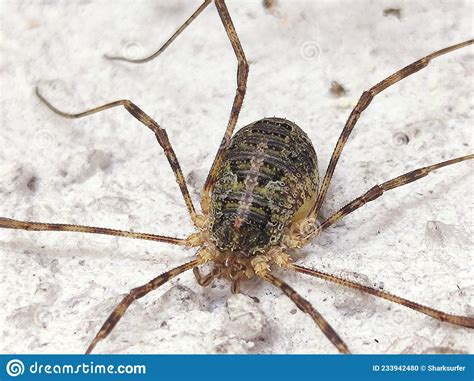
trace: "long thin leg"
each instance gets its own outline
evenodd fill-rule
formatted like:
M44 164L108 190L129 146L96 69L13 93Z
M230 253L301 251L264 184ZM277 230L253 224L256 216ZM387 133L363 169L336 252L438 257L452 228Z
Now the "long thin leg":
M245 96L247 80L249 70L249 66L237 34L226 6L224 0L215 0L215 4L222 22L232 46L238 62L237 77L237 87L227 127L219 148L205 183L204 189L201 201L203 213L206 215L209 209L210 197L210 192L215 182L217 174L225 152L230 142L242 105Z
M61 231L76 232L119 236L129 238L162 242L176 245L187 246L198 246L200 243L196 234L192 234L188 238L184 239L177 238L145 233L126 231L114 229L68 224L46 223L16 220L0 217L0 228L17 229L32 231Z
M351 353L347 346L344 342L319 312L317 312L311 304L286 283L266 271L261 277L281 290L294 302L299 309L305 313L309 314L314 321L319 327L324 334L339 351L339 352L348 354Z
M443 312L430 308L386 292L356 283L330 274L300 266L295 264L289 263L285 268L301 273L313 276L357 290L382 298L407 307L432 317L438 320L465 327L474 328L474 318L465 316L447 314Z
M166 130L160 127L156 122L137 106L129 100L124 99L116 101L76 114L72 114L61 111L48 102L40 93L38 88L36 88L36 94L45 104L52 111L57 114L67 118L74 119L83 117L100 112L104 111L113 107L122 106L135 118L151 130L153 131L158 142L163 149L169 163L174 173L193 223L198 227L202 226L201 217L196 214L185 180L177 158L167 135Z
M131 63L137 63L137 64L149 62L161 54L187 27L191 23L209 4L213 0L205 0L203 4L195 11L165 43L164 45L160 47L157 51L148 57L141 59L128 59L124 57L118 56L114 56L104 55L105 58L112 60L116 60L123 61Z
M184 272L193 268L199 264L201 260L197 259L175 268L160 275L144 285L131 290L115 308L103 325L87 349L86 354L90 354L98 342L99 342L108 336L115 326L125 313L129 306L136 300L146 295L150 292L156 289L174 277Z
M446 161L411 171L388 181L373 187L361 196L355 199L343 207L328 218L305 238L306 241L310 241L323 230L331 226L349 214L358 209L367 203L373 201L379 197L385 192L390 190L410 183L420 179L426 176L431 172L437 169L464 161L474 159L474 155L472 154Z
M369 105L374 97L382 91L403 79L426 67L432 59L448 53L468 46L474 43L473 39L445 48L430 54L423 58L407 66L391 75L368 90L363 92L357 104L351 113L344 127L333 152L316 201L311 211L310 216L315 219L317 218L328 189L332 177L337 163L344 147L351 133L361 114Z

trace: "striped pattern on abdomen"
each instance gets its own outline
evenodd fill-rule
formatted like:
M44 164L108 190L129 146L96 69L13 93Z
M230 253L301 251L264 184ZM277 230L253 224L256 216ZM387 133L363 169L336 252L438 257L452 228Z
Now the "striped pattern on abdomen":
M246 256L252 256L280 242L283 232L292 222L296 214L317 194L319 179L316 154L309 138L296 124L282 118L265 118L242 128L233 137L224 157L218 177L211 192L211 207L209 217L209 229L212 241L220 250L237 251Z

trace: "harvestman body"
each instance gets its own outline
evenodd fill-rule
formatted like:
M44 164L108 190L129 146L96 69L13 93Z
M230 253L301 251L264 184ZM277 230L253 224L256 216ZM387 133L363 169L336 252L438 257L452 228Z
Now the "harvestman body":
M216 7L238 61L237 87L227 128L206 181L201 198L201 214L197 213L191 200L180 166L165 130L130 100L120 100L77 114L64 113L53 106L36 90L38 96L53 112L68 118L79 118L121 105L134 117L153 131L170 164L197 232L183 239L150 234L76 225L43 223L0 218L0 227L5 228L44 231L66 231L103 234L163 242L190 247L199 247L195 259L160 275L146 284L130 291L112 312L86 350L91 353L97 343L107 337L133 301L142 297L183 272L192 269L200 286L208 286L216 277L230 281L232 292L238 292L240 283L256 276L278 287L304 312L309 314L322 331L341 353L350 353L346 344L310 303L284 282L272 274L271 267L277 267L314 276L400 304L439 320L474 329L474 318L448 314L376 289L293 263L288 250L302 247L324 230L357 209L381 196L384 192L420 179L437 169L474 158L472 154L414 170L371 188L366 193L350 202L320 224L316 223L338 160L353 128L361 115L376 95L397 82L427 66L432 59L472 44L474 40L469 40L435 52L401 69L363 93L349 117L337 142L324 177L320 185L315 151L309 138L296 124L280 118L266 118L246 126L233 135L245 94L249 67L224 0L215 0ZM130 60L120 57L106 57L110 59L138 63L147 62L162 53L174 40L212 1L206 0L155 54L141 60ZM199 267L209 262L214 266L208 274L201 274Z

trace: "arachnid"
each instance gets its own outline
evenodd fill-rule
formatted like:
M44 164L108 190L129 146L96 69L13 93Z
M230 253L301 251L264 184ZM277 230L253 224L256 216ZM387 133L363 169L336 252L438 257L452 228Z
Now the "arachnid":
M267 270L267 266L291 267L295 270L305 271L289 263L285 248L290 247L299 247L314 237L321 229L334 223L341 215L335 214L319 227L315 222L337 159L335 155L331 161L329 174L322 186L318 179L316 157L306 136L294 123L278 118L269 118L243 128L230 140L245 92L248 69L239 41L233 31L224 3L217 1L217 6L239 61L239 82L227 133L217 157L217 163L225 163L221 165L214 164L202 200L204 218L193 211L192 205L176 160L168 145L166 133L158 127L132 103L120 102L130 112L154 131L160 144L164 147L168 158L173 167L193 220L202 233L188 237L187 243L200 247L207 244L199 253L196 261L211 262L211 273L199 274L196 270L196 275L202 285L209 284L216 276L228 279L234 292L250 276L259 276L282 288L305 312L309 312L331 341L343 352L349 350L339 336L312 307L272 276ZM2 219L2 227L39 230L78 230L61 226L33 224L16 220ZM390 182L386 185L388 189L413 180L418 176L426 175L422 170L400 179L402 183ZM381 196L381 188L374 187L365 196L366 202ZM103 230L91 229L90 232L133 236L134 234ZM176 240L155 236L134 236L167 241L183 244L184 240ZM455 318L453 322L472 326L472 318ZM370 101L366 93L359 102L359 111L366 107ZM343 211L350 212L362 200L358 199ZM177 272L171 272L157 280L155 286ZM392 81L384 81L382 86L374 88L376 94ZM109 319L110 327L117 321L118 314ZM180 270L189 269L199 262L191 262ZM407 75L419 67L411 66ZM108 333L107 324L101 335ZM89 349L102 337L98 336ZM458 47L470 45L471 40ZM316 199L317 188L322 190ZM429 310L438 317L446 317ZM471 159L470 155L459 160Z

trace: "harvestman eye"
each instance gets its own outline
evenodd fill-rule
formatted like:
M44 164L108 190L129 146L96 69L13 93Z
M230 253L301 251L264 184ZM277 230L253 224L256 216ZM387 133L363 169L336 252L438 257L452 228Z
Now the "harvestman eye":
M471 39L431 53L394 73L362 93L342 130L321 183L316 153L310 140L303 130L294 123L282 118L263 118L234 132L246 91L249 66L224 0L214 0L215 5L236 57L237 63L237 85L228 124L203 189L200 202L201 212L195 210L178 160L165 130L132 101L122 99L75 114L61 111L46 100L36 88L36 94L51 111L67 118L81 118L117 107L123 107L153 133L163 150L175 176L196 232L183 239L153 234L77 225L23 221L0 217L0 227L36 231L64 231L111 235L166 243L196 248L195 258L158 276L142 286L132 289L114 309L88 347L86 353L91 353L97 344L108 336L132 303L185 271L192 270L200 286L208 286L216 279L228 280L232 292L237 294L241 283L257 277L277 287L293 301L299 309L311 317L331 343L342 353L350 353L348 346L319 312L289 285L273 274L272 268L279 268L316 277L397 303L441 321L468 328L474 328L474 317L448 314L371 287L293 263L290 252L309 243L321 232L364 205L379 198L386 192L423 178L433 171L474 158L472 154L416 169L374 186L320 223L316 223L338 161L352 131L363 112L377 94L427 66L431 60L473 44ZM206 0L169 39L160 49L147 58L136 60L113 56L105 56L110 60L119 60L131 63L145 63L159 56L212 1ZM211 264L211 270L203 275L200 267L205 264Z

